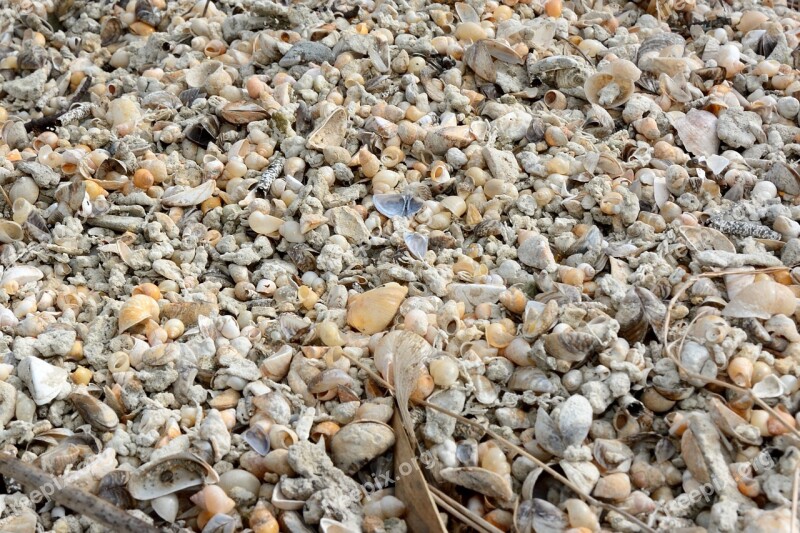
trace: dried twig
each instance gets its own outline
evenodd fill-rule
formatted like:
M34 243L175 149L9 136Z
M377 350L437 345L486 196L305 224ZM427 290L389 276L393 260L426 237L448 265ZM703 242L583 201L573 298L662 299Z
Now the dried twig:
M545 463L531 454L523 448L511 442L499 434L475 422L449 410L423 400L411 399L416 404L440 412L454 418L460 422L483 432L515 452L527 458L547 472L554 478L574 492L582 499L588 503L619 514L645 531L651 533L656 531L628 512L596 499L583 491L576 485ZM372 379L394 395L394 388L381 377L367 367L359 360L348 354L343 353L350 361L364 371Z
M430 489L437 504L441 506L464 523L482 533L503 533L498 529L447 495L436 487L431 486Z
M800 464L795 469L793 477L792 502L791 513L791 533L797 533L797 525L798 519L797 515L798 503L798 488L800 484Z
M57 503L78 513L87 516L119 533L160 533L161 529L155 527L116 507L109 502L76 487L66 486L62 487L55 479L35 466L23 462L7 453L0 453L0 474L14 479L24 485L35 488L45 493L47 488L52 490L51 498Z

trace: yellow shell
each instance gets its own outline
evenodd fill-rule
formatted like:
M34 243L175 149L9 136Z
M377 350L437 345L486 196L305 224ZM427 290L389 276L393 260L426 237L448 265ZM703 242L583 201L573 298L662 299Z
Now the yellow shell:
M159 308L157 302L149 296L142 294L136 294L129 299L122 307L119 314L119 333L122 333L135 325L149 319L158 321L159 313Z
M371 335L385 329L391 322L408 292L408 288L392 282L385 285L350 298L347 313L347 322L350 326L367 335Z

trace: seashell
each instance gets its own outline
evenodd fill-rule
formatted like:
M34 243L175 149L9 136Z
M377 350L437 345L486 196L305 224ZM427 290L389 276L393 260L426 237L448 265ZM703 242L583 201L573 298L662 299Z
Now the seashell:
M717 117L710 112L692 108L687 114L675 118L668 113L670 120L686 150L697 156L709 157L718 153L720 142L716 132L717 126Z
M16 413L17 389L12 385L4 381L0 381L0 428L3 428L15 417Z
M472 382L475 389L474 394L476 400L480 403L486 405L490 405L497 401L500 393L500 389L486 377L482 375L472 376Z
M5 243L9 243L19 241L24 238L24 232L21 226L16 222L4 220L0 220L0 242Z
M182 186L173 186L165 190L161 200L163 205L171 207L189 207L198 205L211 198L217 186L213 180L209 180L195 187L189 188Z
M593 413L591 405L586 398L580 395L573 395L568 398L560 407L558 418L558 429L562 437L564 447L575 446L581 445L588 435L593 418Z
M375 366L384 378L391 383L394 383L394 366L395 354L401 351L406 352L412 351L419 354L423 360L431 354L432 346L422 337L409 331L397 330L389 332L381 338L376 347L374 353Z
M746 420L727 407L722 401L717 398L712 396L710 403L709 413L713 422L724 434L747 444L758 446L762 444L762 439L757 428L748 424Z
M21 266L14 266L6 270L5 271L0 281L0 285L5 286L12 282L17 283L20 288L28 283L30 283L41 279L45 276L40 269L32 266L23 265Z
M133 497L138 500L151 500L192 487L204 484L213 484L219 482L219 477L211 467L197 456L191 453L185 452L153 460L141 466L131 474L128 484L128 490Z
M546 500L535 498L530 500L532 517L528 531L533 531L537 533L558 533L569 529L569 525L566 514L557 507Z
M782 397L788 393L786 386L780 378L774 374L769 374L753 386L751 390L755 397L763 399Z
M722 233L714 228L698 226L685 226L680 229L697 251L715 250L732 253L736 253L736 249L732 242Z
M348 120L348 113L343 107L337 107L333 112L324 119L317 129L312 132L308 137L307 146L309 148L321 151L327 147L340 146L344 140L346 135Z
M159 315L159 307L157 302L152 298L143 294L136 294L123 304L122 308L120 309L118 321L118 332L121 333L136 325L148 320L153 320L158 321Z
M209 77L223 67L223 63L215 60L208 60L200 63L186 71L185 77L184 79L189 88L199 88L204 86Z
M302 509L305 505L305 501L297 500L293 500L286 498L280 488L280 482L274 488L271 501L272 505L278 509L286 511L294 511Z
M113 16L105 19L101 28L100 34L101 42L101 46L105 48L117 42L122 34L122 24L118 18Z
M179 500L176 494L171 493L151 500L150 504L154 512L160 517L168 523L175 523L179 509Z
M683 344L680 355L682 363L690 372L713 379L717 374L717 367L712 358L708 349L704 346L693 341L688 341ZM701 386L705 385L705 381L700 378L693 378L686 381L696 386Z
M113 409L93 396L80 392L73 392L67 397L83 419L93 427L99 431L106 432L113 432L119 424L119 419Z
M125 487L129 479L130 472L123 470L113 470L103 476L100 480L97 495L103 499L122 509L129 509L135 507L135 502Z
M730 301L721 312L723 316L739 318L755 318L766 320L775 315L793 316L797 306L797 301L793 291L786 286L773 281L760 281L746 287L739 291Z
M223 119L232 124L242 125L262 120L267 119L269 115L268 111L257 104L246 102L232 102L225 105L220 111L220 115Z
M27 387L36 405L46 405L58 397L64 395L69 392L70 388L68 381L68 370L50 364L38 358L28 355L17 364L17 374L20 379Z
M231 498L229 498L223 489L217 485L207 485L201 490L189 498L197 506L214 515L219 514L224 514L228 513L235 508L236 504Z
M254 533L278 533L279 529L279 525L275 517L263 501L259 500L255 507L251 512L249 518L249 524ZM331 519L324 518L319 522L324 532L325 528L321 523Z
M38 521L37 514L28 508L24 507L12 514L10 514L0 521L0 530L9 533L36 533Z
M392 321L408 292L408 288L392 282L380 287L351 297L348 302L347 311L347 323L364 334L371 335L385 329Z
M390 218L397 216L410 217L419 211L424 203L408 194L400 194L390 193L388 194L375 194L372 198L375 208L383 215Z
M578 331L569 330L561 332L548 334L543 336L545 349L549 355L559 360L574 362L581 362L592 352L595 346L595 339L592 334Z
M238 516L231 516L219 513L212 516L204 526L201 533L234 533L237 531L241 530L241 518Z
M551 329L556 323L559 314L558 303L554 300L545 304L531 300L526 305L523 317L523 326L522 330L523 336L529 340L534 340Z
M409 233L405 235L404 240L410 254L414 257L420 260L424 260L425 255L428 249L428 236L417 233Z
M184 129L183 134L190 141L205 149L211 143L216 141L220 129L219 122L215 115L203 116L200 120L188 126ZM177 140L172 142L179 142ZM162 142L165 142L162 138Z
M513 496L513 492L509 482L502 476L496 473L486 469L477 467L457 467L453 468L444 468L438 474L446 481L479 493L492 498L497 498L501 500L510 500Z
M379 422L371 421L355 421L341 428L333 437L331 441L331 451L335 465L349 475L353 474L370 461L383 454L395 444L395 434L390 426Z

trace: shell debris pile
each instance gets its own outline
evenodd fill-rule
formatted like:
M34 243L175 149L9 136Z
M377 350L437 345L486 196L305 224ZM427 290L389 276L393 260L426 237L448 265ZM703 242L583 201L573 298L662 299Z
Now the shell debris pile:
M399 441L410 442L447 530L543 532L656 531L796 532L800 443L800 308L800 13L782 1L641 0L479 0L437 3L425 0L119 0L6 0L0 11L0 451L162 529L201 532L399 532L410 530L420 506L403 498ZM8 476L0 493L0 531L100 532L88 516L39 497Z

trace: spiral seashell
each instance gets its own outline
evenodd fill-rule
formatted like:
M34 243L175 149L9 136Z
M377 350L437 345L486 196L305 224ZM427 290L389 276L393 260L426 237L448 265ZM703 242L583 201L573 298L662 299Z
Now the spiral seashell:
M159 314L159 307L157 302L149 296L142 294L136 294L131 297L122 307L119 314L119 322L118 331L121 333L136 325L148 320L158 320Z

